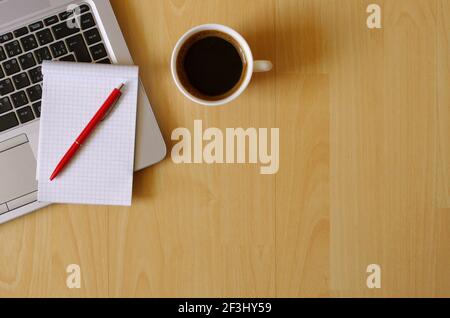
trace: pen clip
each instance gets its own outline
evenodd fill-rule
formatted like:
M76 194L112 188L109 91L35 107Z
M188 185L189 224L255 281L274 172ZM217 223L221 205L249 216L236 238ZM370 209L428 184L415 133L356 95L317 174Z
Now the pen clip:
M107 112L106 112L101 121L104 121L111 113L115 108L122 95L120 95L115 101L114 103ZM120 91L121 91L121 90L124 86L123 82L119 87L116 88Z

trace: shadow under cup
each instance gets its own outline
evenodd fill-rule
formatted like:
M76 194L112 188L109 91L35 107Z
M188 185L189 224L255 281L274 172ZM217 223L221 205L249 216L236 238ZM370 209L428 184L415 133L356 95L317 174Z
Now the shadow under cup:
M248 69L248 65L244 51L236 40L228 34L217 30L205 30L192 35L181 45L176 61L176 71L180 83L188 93L197 98L207 101L220 101L234 94L241 86L245 79Z

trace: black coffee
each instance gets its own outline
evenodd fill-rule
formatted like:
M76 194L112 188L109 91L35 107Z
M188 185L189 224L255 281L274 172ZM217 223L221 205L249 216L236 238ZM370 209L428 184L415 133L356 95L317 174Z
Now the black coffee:
M218 31L205 31L196 34L183 45L178 56L177 65L177 70L178 76L183 86L193 95L200 98L208 100L217 100L222 99L234 93L240 85L244 77L246 68L245 58L239 46L233 38L226 34Z

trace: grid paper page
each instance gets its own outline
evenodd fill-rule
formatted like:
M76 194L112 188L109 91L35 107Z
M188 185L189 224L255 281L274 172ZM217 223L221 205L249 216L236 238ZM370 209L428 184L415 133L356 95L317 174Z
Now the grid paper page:
M42 71L44 76L39 139L37 176L38 182L38 200L42 202L113 205L131 206L132 193L138 83L138 68L134 66L105 65L63 62L43 62ZM125 83L120 99L109 115L95 130L71 161L56 179L49 181L50 176L60 160L115 87L118 87L121 83Z

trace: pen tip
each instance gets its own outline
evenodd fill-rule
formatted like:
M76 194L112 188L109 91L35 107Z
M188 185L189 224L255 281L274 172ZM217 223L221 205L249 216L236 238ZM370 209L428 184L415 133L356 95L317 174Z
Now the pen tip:
M122 83L118 86L118 90L121 90L124 86L126 84Z

